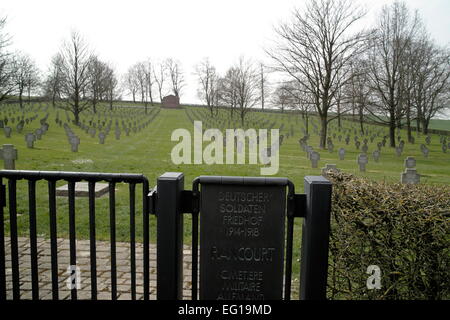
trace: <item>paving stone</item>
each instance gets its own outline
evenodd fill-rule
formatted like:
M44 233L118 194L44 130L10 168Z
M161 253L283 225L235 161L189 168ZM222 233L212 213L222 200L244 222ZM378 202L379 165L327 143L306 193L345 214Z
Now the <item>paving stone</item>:
M110 243L106 241L96 241L97 290L99 300L111 300L111 276ZM116 248L117 289L118 299L125 300L131 299L130 244L126 242L117 242ZM39 298L45 300L53 299L52 291L51 262L51 248L49 239L38 238L38 264ZM77 264L81 272L81 288L77 290L77 299L91 299L91 281L90 240L77 240ZM30 245L28 237L18 237L19 257L19 277L21 285L21 293L24 299L32 299L31 282ZM58 264L58 284L60 300L71 299L70 291L67 285L68 274L67 269L70 262L70 248L69 239L57 238ZM136 299L143 300L143 246L140 242L135 244L136 252L135 258L136 270ZM156 245L151 243L149 252L150 264L149 274L150 282L150 299L156 299ZM12 272L10 254L10 240L5 239L5 266L7 299L12 299ZM184 254L185 280L183 284L185 299L190 298L191 250L186 244L183 249Z

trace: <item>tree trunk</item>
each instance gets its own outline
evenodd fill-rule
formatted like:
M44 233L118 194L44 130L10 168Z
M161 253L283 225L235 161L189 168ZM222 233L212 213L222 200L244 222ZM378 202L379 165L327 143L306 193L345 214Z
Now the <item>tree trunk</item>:
M340 105L340 101L338 101L337 104L337 113L338 127L338 131L341 131L341 118Z
M427 119L423 118L422 123L422 131L424 135L428 135L428 129L429 123L429 119Z
M406 117L407 135L407 139L410 144L412 140L411 123L410 114L411 108L410 103L407 104L406 113Z
M364 124L363 119L364 121L363 113L363 109L360 105L359 110L359 120L360 124L361 134L364 134Z
M325 149L326 147L327 128L327 114L323 114L322 116L321 114L321 125L320 142L320 146L318 146L322 149Z
M309 119L308 114L307 112L304 116L303 114L305 121L305 129L307 136L309 133Z
M416 128L417 126L416 130L418 136L419 135L421 131L421 126L420 122L419 113L416 120Z
M395 135L396 124L395 119L395 115L391 112L390 116L389 129L390 147L396 148Z
M23 90L21 88L19 91L19 100L20 108L23 109L23 96L22 98L23 94Z
M75 121L75 125L78 125L79 123L79 113L78 108L76 108L73 113L74 113L75 120L73 121Z

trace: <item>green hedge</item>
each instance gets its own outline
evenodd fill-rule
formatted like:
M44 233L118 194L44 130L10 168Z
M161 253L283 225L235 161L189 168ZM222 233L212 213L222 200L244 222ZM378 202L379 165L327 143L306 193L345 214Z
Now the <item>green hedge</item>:
M330 262L328 280L328 299L450 299L450 187L433 185L411 185L380 183L342 173L331 173L327 176L333 184L330 250ZM368 290L366 282L370 275L366 273L368 265L377 265L381 270L381 289Z

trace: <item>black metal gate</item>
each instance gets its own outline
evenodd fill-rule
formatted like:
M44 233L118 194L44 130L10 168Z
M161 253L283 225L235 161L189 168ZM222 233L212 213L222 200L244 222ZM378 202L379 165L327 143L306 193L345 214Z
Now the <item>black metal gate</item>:
M284 299L290 299L291 291L292 255L294 218L299 217L305 218L303 222L300 285L300 299L325 299L328 261L328 247L331 199L331 183L323 177L309 176L305 177L305 194L295 194L294 184L285 178L220 177L202 176L194 180L192 190L184 190L184 175L180 173L166 173L158 178L156 188L150 191L147 177L137 174L130 174L42 171L0 170L0 300L6 300L4 207L9 207L10 243L13 299L21 299L18 248L16 181L25 179L28 183L30 258L31 267L32 299L39 299L39 286L36 220L36 181L47 180L50 232L52 298L58 301L58 265L56 213L56 182L63 180L68 182L68 207L69 221L70 265L76 266L75 183L81 181L88 181L91 299L97 299L95 200L95 183L105 181L109 183L110 258L111 300L117 299L116 240L116 203L115 184L125 183L129 184L130 254L129 269L131 280L131 299L136 299L136 255L135 251L136 237L136 184L142 184L143 298L147 301L150 297L149 214L155 214L157 221L156 237L157 241L157 299L171 300L182 299L183 273L183 214L192 214L192 299L196 301L198 293L198 264L199 214L201 210L201 186L212 183L219 184L233 184L251 186L276 184L288 188L286 203L286 239L284 277ZM77 299L77 289L73 288L70 293L71 299ZM7 179L7 185L3 184L3 179Z
M20 299L20 282L18 248L16 182L25 178L28 182L30 254L31 267L32 299L39 299L38 259L36 225L36 182L40 180L48 181L48 199L50 223L51 265L52 296L54 300L59 300L58 279L57 226L56 193L56 183L60 180L68 181L68 203L70 254L70 265L75 267L76 263L75 189L76 182L88 181L90 258L91 268L91 299L97 299L96 245L95 204L95 183L105 181L109 183L110 250L111 268L111 299L115 300L117 295L116 246L116 236L115 185L119 183L129 183L130 215L130 253L131 295L134 300L136 296L135 285L136 281L135 232L135 210L136 184L142 184L143 211L148 213L148 198L149 186L147 178L142 175L130 174L68 172L2 170L0 174L0 230L2 234L0 238L0 300L6 300L4 207L9 206L10 235L13 299ZM149 214L143 214L143 242L144 248L143 257L144 299L148 299L149 277ZM71 299L77 299L77 290L75 286L71 291ZM7 187L3 183L3 178L7 178ZM8 199L6 199L6 191L8 191Z

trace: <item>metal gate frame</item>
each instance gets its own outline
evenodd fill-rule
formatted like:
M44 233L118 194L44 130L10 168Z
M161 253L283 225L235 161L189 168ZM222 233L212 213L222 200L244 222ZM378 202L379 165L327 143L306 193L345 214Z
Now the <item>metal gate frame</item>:
M71 265L76 265L75 200L75 183L79 181L87 181L89 186L89 212L90 240L95 239L95 182L107 181L109 185L110 221L110 236L112 300L116 300L117 292L116 274L115 195L114 187L116 183L128 183L130 198L130 232L131 256L130 267L132 300L136 299L135 228L135 184L142 184L143 256L144 300L149 300L149 242L149 213L157 216L157 300L182 300L183 274L183 214L192 214L192 299L197 300L198 277L198 218L200 210L201 184L210 182L221 183L231 180L247 184L258 184L276 181L288 188L287 199L287 234L285 279L290 279L292 270L293 227L295 218L304 217L301 245L300 300L322 300L326 298L332 184L323 176L305 176L304 181L305 194L295 194L295 186L288 178L270 178L201 176L193 180L192 190L184 190L184 173L168 172L157 178L157 187L150 191L147 177L138 174L101 173L46 171L0 170L0 301L6 300L5 249L4 232L4 207L9 203L13 294L13 300L20 299L19 269L17 239L17 224L16 181L24 179L28 181L32 291L32 299L39 299L39 288L36 234L36 181L44 179L48 182L50 225L52 284L52 298L58 300L58 289L56 227L56 182L60 180L68 181L70 260ZM96 241L90 241L91 273L91 299L97 300L96 256ZM284 295L286 300L290 299L291 289L291 281L285 281ZM6 187L3 183L3 178L8 179L8 199L6 199ZM77 292L75 287L71 292L71 299L77 300Z

